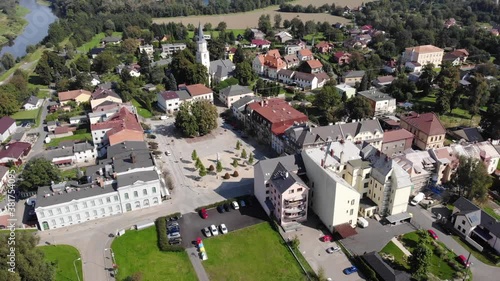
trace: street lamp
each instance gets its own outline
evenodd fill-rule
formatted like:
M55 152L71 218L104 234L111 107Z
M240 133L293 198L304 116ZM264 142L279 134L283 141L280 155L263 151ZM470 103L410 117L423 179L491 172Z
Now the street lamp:
M78 258L74 260L73 263L75 271L75 272L77 276L78 281L80 281L79 274L76 267L76 261L82 260L80 259L82 258Z

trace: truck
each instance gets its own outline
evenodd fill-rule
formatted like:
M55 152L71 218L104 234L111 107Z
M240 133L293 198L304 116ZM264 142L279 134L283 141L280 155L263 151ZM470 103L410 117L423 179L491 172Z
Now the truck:
M414 197L411 201L410 204L414 206L416 206L421 201L425 198L425 194L421 192L419 193L415 196Z
M357 223L360 227L364 228L368 227L369 224L367 220L361 217L359 217L357 221Z

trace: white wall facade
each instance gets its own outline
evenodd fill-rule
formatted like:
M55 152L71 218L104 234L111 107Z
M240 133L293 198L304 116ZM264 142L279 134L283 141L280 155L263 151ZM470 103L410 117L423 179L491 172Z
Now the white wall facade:
M151 206L160 204L161 202L160 188L161 188L159 179L154 179L156 180L145 182L139 181L131 185L118 188L118 193L121 200L121 205L123 212L127 212L140 209L146 208ZM135 169L134 172L138 172Z

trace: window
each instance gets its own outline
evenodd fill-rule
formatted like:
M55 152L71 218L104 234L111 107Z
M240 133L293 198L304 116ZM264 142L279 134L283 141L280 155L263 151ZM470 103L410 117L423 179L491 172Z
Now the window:
M81 218L80 214L76 214L76 218L79 222L81 219Z
M60 208L57 208L57 214L61 214L62 212Z
M107 203L111 203L111 197L107 197L106 199Z
M146 196L147 194L147 189L143 189L143 195Z
M105 209L103 208L101 208L101 214L105 214Z
M120 205L116 205L115 208L116 211L119 211L120 209Z
M465 235L466 229L464 227L462 230L462 234L463 232Z
M354 215L353 214L354 209L351 209L350 211L350 215Z
M155 197L153 199L153 204L158 204L158 199L159 198Z
M140 203L141 202L137 201L135 203L135 208L140 208L141 206L140 207Z
M126 211L131 211L131 205L132 204L128 203L126 205Z
M91 202L90 200L91 203L92 208L93 207L96 206L95 201L93 200Z
M462 224L464 225L465 224L465 220L462 220Z
M60 218L60 223L63 224L64 224L64 218Z
M125 199L129 199L129 197L128 193L126 193L124 194L125 198Z
M266 194L269 194L270 193L268 189L266 192Z
M85 208L87 208L88 207L87 202L83 202L84 209Z
M114 198L114 202L117 202L119 199L117 195L115 195Z
M90 213L89 212L85 212L86 219L87 218L91 217L90 216Z
M78 205L75 204L74 207L74 211L77 211L78 209Z
M96 216L97 216L97 210L93 210L93 215Z
M103 203L103 199L99 199L99 204L102 205Z
M298 187L297 192L299 192L303 191L303 188L299 188Z
M110 206L109 205L108 209L111 214L113 212L113 208Z
M69 216L68 219L69 222L72 222L72 216Z
M53 211L51 210L49 210L49 216L53 216Z
M54 220L51 220L52 225L55 225L56 223L57 222L53 219Z
M147 199L145 199L143 203L144 206L149 206L149 200Z
M368 188L369 184L367 181L365 184L364 182L364 188Z
M134 198L137 198L138 196L138 192L136 191L134 191Z
M457 227L459 231L460 229L461 231L462 227L460 225Z
M296 190L292 189L290 191L289 189L289 194L295 193L293 192Z
M40 212L40 216L41 218L45 217L44 212Z
M152 187L152 193L157 193L157 191L156 187Z
M351 205L354 205L355 204L355 200L354 199L351 201Z

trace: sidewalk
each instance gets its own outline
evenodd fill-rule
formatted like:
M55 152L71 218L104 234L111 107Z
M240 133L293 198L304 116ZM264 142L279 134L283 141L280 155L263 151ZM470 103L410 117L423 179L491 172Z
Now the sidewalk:
M394 236L391 240L406 256L411 256L412 254L404 247L405 246L401 244L399 240L397 240Z
M199 281L209 281L208 275L205 270L202 264L197 250L196 247L190 247L192 248L187 248L186 251L194 268Z

